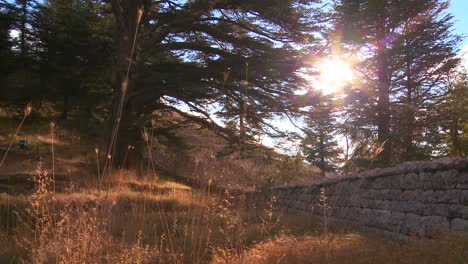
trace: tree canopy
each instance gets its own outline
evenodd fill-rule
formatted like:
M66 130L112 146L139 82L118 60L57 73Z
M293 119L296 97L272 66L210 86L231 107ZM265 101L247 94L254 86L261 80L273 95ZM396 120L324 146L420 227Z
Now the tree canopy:
M328 171L353 164L358 167L387 166L397 162L424 159L450 155L466 155L466 121L465 113L466 74L461 70L458 46L462 37L452 32L453 16L447 12L448 2L440 0L367 0L322 2L317 0L250 1L244 0L26 0L9 1L1 0L0 5L0 76L3 87L0 91L1 102L19 106L31 100L40 109L51 103L57 114L53 118L77 128L83 135L109 137L109 154L124 155L128 145L142 145L141 130L152 125L155 110L171 109L212 129L230 139L233 147L241 150L258 135L285 137L283 129L274 125L281 118L295 119L304 132L303 151L310 162ZM320 74L316 67L329 56L352 61L354 79L332 95L320 95L319 85L309 80ZM346 152L339 149L346 138ZM196 115L187 115L183 109L194 111ZM92 125L102 128L93 133ZM299 90L309 90L303 95L298 94Z

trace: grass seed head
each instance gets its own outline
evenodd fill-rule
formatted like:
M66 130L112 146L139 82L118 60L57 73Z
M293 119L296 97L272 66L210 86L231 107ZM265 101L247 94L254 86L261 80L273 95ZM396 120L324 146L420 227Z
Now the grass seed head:
M32 104L30 103L28 103L25 108L24 111L24 115L25 117L29 115L32 111Z
M148 143L149 141L149 136L147 131L145 130L147 129L143 129L142 133L142 137L144 141Z

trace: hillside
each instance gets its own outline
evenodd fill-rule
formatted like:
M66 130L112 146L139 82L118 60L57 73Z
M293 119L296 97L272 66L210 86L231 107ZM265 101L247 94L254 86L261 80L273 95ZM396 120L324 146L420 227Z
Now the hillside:
M179 124L179 128L158 134L154 157L157 167L164 171L168 171L180 176L184 176L206 181L210 180L219 185L250 186L263 184L270 180L273 184L302 183L314 181L321 178L317 169L287 156L279 154L270 148L250 142L243 153L239 152L235 146L231 146L229 140L221 136L212 129L207 128L187 119L172 111L159 112L158 129L165 130L172 125Z
M194 182L210 182L220 186L240 188L264 185L268 186L285 184L306 183L320 179L318 170L298 160L279 154L273 150L264 146L250 142L242 154L236 148L231 146L228 138L210 128L206 128L198 123L171 110L163 110L155 113L156 124L151 142L153 151L152 156L154 166L159 177ZM45 113L38 113L30 119L26 119L8 155L4 165L0 171L0 175L23 174L33 174L39 160L43 160L45 169L51 169L51 131L47 116L57 116L53 112L49 111ZM82 136L79 132L69 129L67 122L74 123L72 114L71 120L59 122L54 129L55 167L55 172L60 175L89 178L97 175L97 168L95 148L105 149L106 135L101 135L93 138ZM2 157L20 121L13 112L3 112L0 118L0 146ZM143 160L142 171L135 174L143 176L151 172L147 148L142 150L141 156ZM24 139L28 141L28 149L20 149L19 139ZM101 153L99 162L103 163L105 158Z

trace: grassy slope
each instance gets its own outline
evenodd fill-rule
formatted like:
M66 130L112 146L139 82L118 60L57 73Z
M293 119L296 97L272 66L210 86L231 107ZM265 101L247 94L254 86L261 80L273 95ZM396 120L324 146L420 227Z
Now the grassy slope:
M246 263L267 264L272 263L291 264L314 263L343 264L370 264L374 263L385 264L403 264L424 263L428 264L457 263L468 263L468 237L454 235L438 237L434 239L414 239L405 242L384 240L379 238L365 236L355 233L347 234L332 234L325 236L305 236L299 237L281 236L267 242L259 244L249 251L240 256L224 258L219 257L215 259L214 263L230 263L235 264Z
M173 112L161 112L158 118L157 129L166 133L159 133L157 137L155 160L157 166L164 170L175 174L198 179L205 182L210 181L222 186L251 186L264 184L266 179L271 180L276 184L313 182L321 178L317 169L304 163L298 164L287 163L287 157L276 152L262 145L251 142L247 144L245 152L241 153L235 147L231 146L228 140L220 136L214 131L188 120ZM177 130L166 130L175 123L182 124Z
M262 205L255 197L226 190L194 189L176 182L140 178L132 171L117 171L99 185L94 160L94 142L83 140L78 134L58 126L56 148L57 171L61 178L57 183L57 192L51 192L51 185L39 177L25 185L30 174L45 176L45 170L50 171L50 136L47 119L25 122L20 138L28 138L33 147L28 151L14 149L8 158L7 166L0 169L0 263L84 263L162 263L394 263L468 263L468 241L466 237L452 236L403 242L386 241L353 233L332 232L324 236L318 220L306 215L301 216L283 215L273 212L274 200L266 200ZM214 181L220 185L238 185L243 187L262 183L264 176L284 177L284 171L294 171L294 166L284 166L284 157L256 144L243 158L236 152L230 155L221 155L227 142L208 129L200 127L173 113L166 113L158 118L158 135L154 153L155 163L160 170L169 174ZM3 117L0 121L0 146L5 146L18 121ZM289 182L304 182L316 179L313 168L303 168L303 173ZM6 194L2 187L20 191L20 186L35 193ZM175 121L184 123L183 127L176 130L167 129ZM37 172L38 157L43 157L45 166ZM78 188L73 179L85 179L85 184ZM10 174L22 174L7 178Z
M209 181L222 186L244 187L264 184L267 178L275 184L312 182L320 178L316 169L305 164L295 165L285 164L286 156L279 154L264 146L253 143L249 144L246 151L241 155L238 151L229 148L229 141L210 129L201 126L171 111L158 112L153 148L153 158L155 166L161 175L178 178L189 178L198 180L205 183ZM48 118L34 117L27 119L22 128L4 165L0 170L0 175L19 174L29 174L34 173L37 162L42 158L46 169L51 170L51 136ZM55 141L56 173L76 177L96 177L97 171L94 149L97 145L101 150L105 148L105 140L86 139L77 132L66 128L66 124L58 123L55 129ZM19 122L18 118L0 116L0 153L3 154ZM19 138L28 140L30 147L28 151L20 150L17 143ZM143 163L147 163L148 156L143 149ZM106 158L101 154L101 163Z

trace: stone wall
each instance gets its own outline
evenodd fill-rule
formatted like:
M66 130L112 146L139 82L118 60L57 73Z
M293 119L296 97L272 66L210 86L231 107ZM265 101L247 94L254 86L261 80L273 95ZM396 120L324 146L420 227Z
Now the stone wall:
M420 162L404 163L396 167L370 170L365 172L347 175L339 179L330 180L307 186L287 186L271 189L277 200L277 209L290 213L305 213L314 215L324 219L323 215L326 213L328 221L340 224L356 226L366 231L393 238L404 238L411 235L422 236L429 236L436 232L444 232L448 231L468 233L468 158L452 158L426 162ZM322 188L323 188L328 206L326 210L320 201Z

